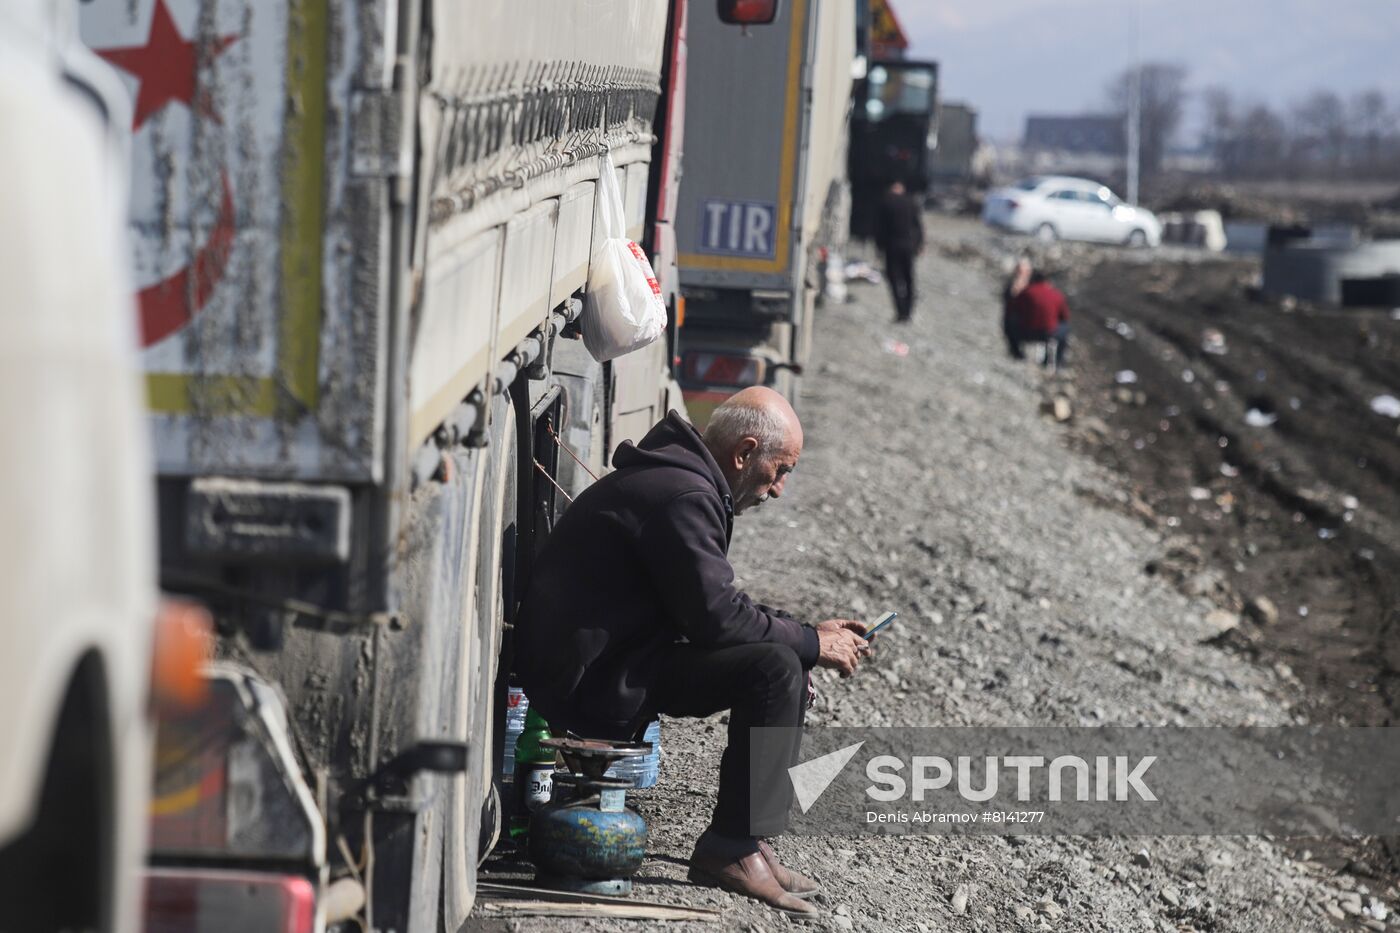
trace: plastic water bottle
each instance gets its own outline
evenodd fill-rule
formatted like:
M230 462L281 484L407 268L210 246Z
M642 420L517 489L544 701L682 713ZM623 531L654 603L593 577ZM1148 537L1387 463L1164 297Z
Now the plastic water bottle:
M660 719L652 721L645 730L643 741L650 743L653 749L647 755L624 758L613 764L605 774L610 777L623 778L632 781L637 788L647 788L655 786L658 782L661 751Z
M516 744L523 730L529 705L529 701L520 687L511 685L508 689L505 723L505 732L501 779L503 783L513 785L515 768L515 754Z
M540 742L550 736L549 726L534 709L528 709L515 749L515 776L516 804L510 827L510 837L519 839L528 834L530 814L548 802L552 793L552 776L555 769L555 753L551 750L541 747Z

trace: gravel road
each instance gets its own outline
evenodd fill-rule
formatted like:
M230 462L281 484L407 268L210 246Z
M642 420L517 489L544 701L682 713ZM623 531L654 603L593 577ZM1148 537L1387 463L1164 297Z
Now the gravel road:
M1133 514L1133 498L1121 479L1065 443L1064 428L1040 412L1043 374L1006 358L999 331L999 285L983 263L951 258L937 247L967 232L962 223L929 218L933 243L918 264L920 303L911 326L895 326L886 289L853 283L851 302L821 309L814 356L800 402L807 447L785 495L739 520L731 557L749 594L811 620L900 610L898 629L852 680L818 671L819 703L808 719L813 725L1280 725L1303 721L1302 687L1285 667L1272 668L1205 643L1214 632L1205 617L1215 606L1143 571L1169 545ZM1350 909L1377 896L1388 907L1398 894L1382 882L1326 868L1307 853L1263 838L883 837L781 838L779 856L827 885L821 930L1286 930L1363 928ZM708 817L725 729L719 719L664 721L662 783L635 796L651 828L651 845L636 896L672 903L722 908L725 930L782 930L789 921L752 902L685 883L685 858ZM577 930L579 920L510 920L509 929ZM588 929L637 929L637 922L586 921ZM666 924L671 930L714 929L716 924ZM502 929L477 910L473 925ZM509 873L510 863L499 859L487 872Z

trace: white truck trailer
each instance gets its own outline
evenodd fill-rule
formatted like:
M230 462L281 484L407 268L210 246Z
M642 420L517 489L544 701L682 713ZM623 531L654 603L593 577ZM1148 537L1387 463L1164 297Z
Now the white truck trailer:
M845 173L852 69L855 58L856 12L854 0L786 0L772 26L741 32L706 19L692 19L689 46L690 68L705 79L693 81L686 107L686 159L676 226L685 314L679 334L679 375L692 419L704 422L715 405L741 387L768 384L794 399L811 344L815 305L822 285L821 265L844 245L849 197Z
M219 625L219 661L208 670L211 703L196 715L161 722L154 797L148 929L455 931L474 901L476 863L501 822L495 786L511 619L538 543L566 501L588 479L558 443L598 470L611 449L683 403L669 376L670 346L660 343L602 367L583 353L573 323L589 276L601 155L610 152L624 194L629 233L650 251L669 300L676 290L673 216L679 163L686 13L685 0L475 3L444 0L89 0L81 5L81 37L122 74L133 103L133 259L158 473L162 583L211 602Z

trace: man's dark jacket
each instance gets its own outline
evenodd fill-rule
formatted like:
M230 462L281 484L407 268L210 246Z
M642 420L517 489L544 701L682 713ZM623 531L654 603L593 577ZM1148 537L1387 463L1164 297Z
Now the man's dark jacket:
M924 240L921 209L915 199L907 193L899 194L887 190L878 208L875 238L877 247L881 252L887 254L892 252L912 255L922 248Z
M515 629L514 666L526 695L553 728L567 728L585 736L626 738L657 710L647 704L654 690L657 659L678 641L716 647L771 641L792 647L806 670L814 666L820 649L815 629L754 603L735 587L728 552L734 510L727 482L696 430L673 411L653 428L637 446L624 442L612 458L615 470L584 491L566 511L539 554Z

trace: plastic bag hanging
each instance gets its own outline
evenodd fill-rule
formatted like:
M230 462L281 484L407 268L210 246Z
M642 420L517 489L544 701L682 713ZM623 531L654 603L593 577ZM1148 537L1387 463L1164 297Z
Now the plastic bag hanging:
M580 326L586 348L600 362L616 358L650 344L664 333L667 319L659 282L643 249L627 236L624 203L610 153L600 158L601 165L597 191L598 220L601 236L592 255Z

